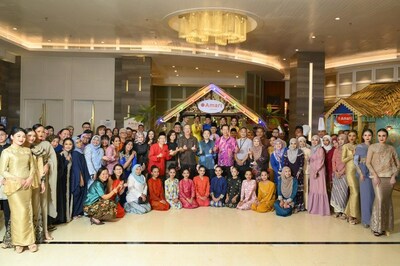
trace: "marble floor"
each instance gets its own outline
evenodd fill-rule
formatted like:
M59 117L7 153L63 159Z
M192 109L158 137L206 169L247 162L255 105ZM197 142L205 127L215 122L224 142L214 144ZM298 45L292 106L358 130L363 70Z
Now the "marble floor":
M154 211L142 216L130 214L119 220L99 226L91 225L88 218L81 218L64 225L59 225L53 233L55 240L39 246L39 251L33 254L28 251L18 255L12 250L0 250L0 265L66 265L83 262L87 265L105 265L109 263L129 263L129 265L331 265L398 265L400 258L400 192L394 191L393 196L395 215L395 229L390 236L374 237L371 232L360 225L354 226L336 218L311 215L303 212L286 218L278 217L273 213L262 214L251 211L242 211L223 208L201 208L193 210L171 210L167 212L158 212ZM4 235L4 225L1 226L0 236Z

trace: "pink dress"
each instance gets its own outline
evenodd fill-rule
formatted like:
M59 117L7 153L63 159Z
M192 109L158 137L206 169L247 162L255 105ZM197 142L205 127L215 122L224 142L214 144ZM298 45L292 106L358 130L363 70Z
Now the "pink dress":
M257 184L256 180L244 180L242 181L241 194L240 201L243 201L243 203L240 207L238 206L237 205L237 209L244 210L249 210L251 209L251 205L257 201L256 192Z
M307 209L310 214L326 215L330 215L329 201L328 199L326 185L325 155L325 150L320 146L315 152L311 152L310 158L309 169L310 173L309 176L310 188L309 186L308 207Z
M195 199L195 186L193 180L189 179L185 180L186 179L182 179L179 183L179 200L181 201L183 209L184 208L192 209L198 207L198 204ZM186 199L189 199L192 198L192 203L191 203Z

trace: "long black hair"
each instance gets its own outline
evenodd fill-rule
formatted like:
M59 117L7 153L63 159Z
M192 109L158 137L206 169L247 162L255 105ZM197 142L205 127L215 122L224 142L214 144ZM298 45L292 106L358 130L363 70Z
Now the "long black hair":
M118 168L118 166L122 168L122 173L120 177L120 180L124 182L126 181L126 179L123 166L122 165L118 163L119 164L116 164L113 168L113 172L111 176L112 181L113 180L116 180L117 178L115 174L115 170L117 166Z

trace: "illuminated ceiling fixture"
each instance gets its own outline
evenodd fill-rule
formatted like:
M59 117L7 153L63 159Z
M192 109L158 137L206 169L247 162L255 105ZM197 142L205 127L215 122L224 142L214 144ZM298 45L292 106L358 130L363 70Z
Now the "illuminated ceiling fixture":
M254 30L257 24L254 19L252 19L246 15L237 12L224 10L200 10L180 14L172 18L169 22L170 27L179 32L179 38L183 38L189 43L202 45L207 44L215 44L224 46L230 44L240 43L246 41L247 32Z

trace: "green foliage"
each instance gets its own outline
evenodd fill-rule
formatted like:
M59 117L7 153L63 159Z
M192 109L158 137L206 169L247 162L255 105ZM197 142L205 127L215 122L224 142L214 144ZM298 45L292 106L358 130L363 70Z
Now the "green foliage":
M280 109L274 110L273 111L272 106L273 105L269 104L265 107L267 108L261 108L261 113L264 119L267 123L267 125L272 125L273 127L277 127L279 126L281 121L284 120L282 121L288 122L288 121L283 114L280 113Z
M151 128L151 125L154 121L156 117L156 107L154 104L153 106L147 105L140 105L138 109L134 112L136 113L133 117L136 121L141 122L142 122L147 129Z

